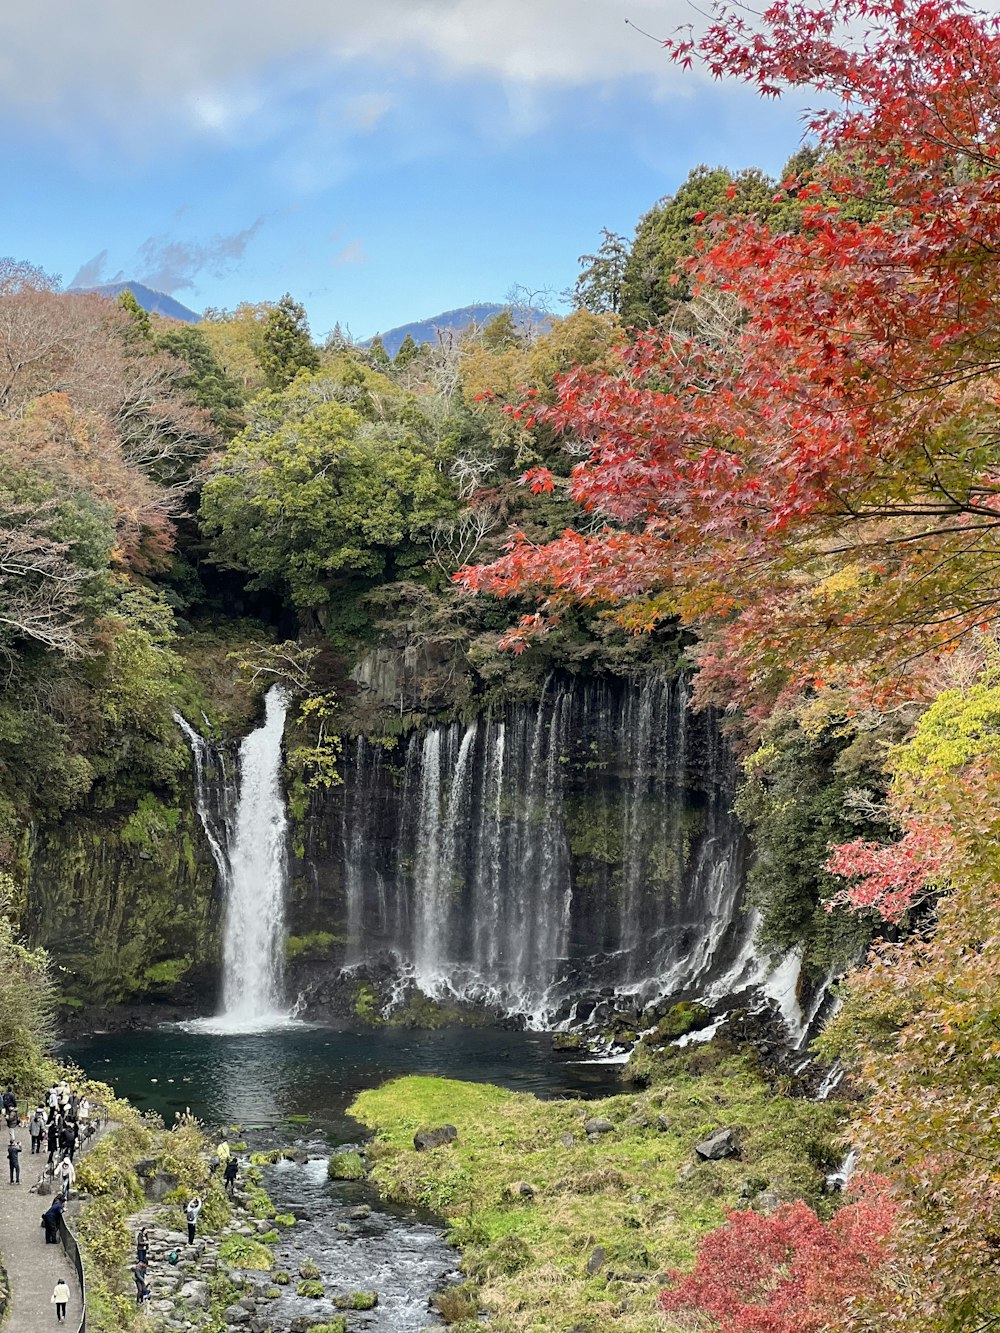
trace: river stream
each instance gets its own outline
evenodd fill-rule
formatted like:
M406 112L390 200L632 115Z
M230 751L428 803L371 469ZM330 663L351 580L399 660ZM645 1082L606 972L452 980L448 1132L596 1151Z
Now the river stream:
M210 1126L240 1125L250 1146L295 1145L307 1159L267 1168L265 1183L279 1211L295 1213L298 1221L274 1247L277 1265L294 1273L306 1257L319 1266L328 1298L318 1302L296 1296L294 1282L271 1308L276 1328L287 1328L296 1314L328 1319L334 1311L329 1297L361 1290L378 1290L380 1303L371 1313L351 1315L351 1327L378 1333L409 1333L441 1323L427 1308L431 1294L456 1277L457 1254L442 1239L439 1223L433 1217L380 1202L368 1183L328 1181L325 1168L331 1146L359 1140L364 1131L346 1112L357 1092L404 1074L419 1073L492 1083L544 1097L597 1096L618 1090L617 1067L553 1055L549 1038L535 1033L481 1029L452 1029L433 1032L386 1029L350 1032L301 1025L264 1033L215 1035L168 1027L148 1032L102 1035L65 1044L60 1052L92 1076L109 1082L140 1109L157 1111L168 1123L187 1108ZM367 1218L350 1217L359 1204L372 1208Z

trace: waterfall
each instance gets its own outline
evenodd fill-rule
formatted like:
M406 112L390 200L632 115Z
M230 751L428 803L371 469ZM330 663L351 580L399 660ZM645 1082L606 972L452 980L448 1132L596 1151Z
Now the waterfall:
M713 716L688 714L686 682L650 675L637 681L547 681L540 701L513 706L466 724L433 725L410 736L402 761L388 767L381 745L359 740L345 774L340 835L352 965L391 952L400 970L431 997L473 1000L524 1015L532 1025L551 1025L578 995L608 988L634 994L638 1003L667 993L703 993L721 976L744 974L748 934L743 906L743 835L731 813L734 769Z
M195 769L197 809L218 868L225 896L222 994L222 1014L202 1026L225 1031L254 1031L289 1022L283 994L283 960L288 828L281 774L281 748L288 699L277 685L266 694L264 724L246 736L239 749L238 784L226 779L224 759L179 714L175 717L191 747ZM221 769L223 780L211 772L214 767Z

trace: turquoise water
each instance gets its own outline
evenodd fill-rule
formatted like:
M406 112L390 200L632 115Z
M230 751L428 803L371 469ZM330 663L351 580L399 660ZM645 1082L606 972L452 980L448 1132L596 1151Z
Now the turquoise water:
M80 1065L90 1075L108 1082L142 1110L154 1110L172 1122L175 1113L189 1109L206 1123L279 1128L292 1117L306 1117L334 1141L355 1138L358 1131L345 1112L357 1092L406 1073L427 1074L492 1083L545 1097L602 1095L618 1090L618 1066L577 1061L553 1054L548 1035L486 1029L449 1029L431 1032L382 1029L351 1032L304 1026L251 1034L192 1033L174 1026L148 1031L102 1035L63 1044L60 1054Z

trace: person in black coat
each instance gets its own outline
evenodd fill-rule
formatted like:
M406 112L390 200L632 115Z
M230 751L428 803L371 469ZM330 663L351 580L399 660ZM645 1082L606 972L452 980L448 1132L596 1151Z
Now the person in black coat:
M63 1200L57 1197L46 1211L40 1216L45 1229L45 1242L51 1244L58 1243L58 1237L59 1220L63 1211Z

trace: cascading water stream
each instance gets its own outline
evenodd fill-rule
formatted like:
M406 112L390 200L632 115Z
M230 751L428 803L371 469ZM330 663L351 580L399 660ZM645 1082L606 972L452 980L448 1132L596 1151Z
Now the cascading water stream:
M740 953L746 945L742 833L731 813L731 764L713 717L688 715L686 682L651 675L639 681L547 681L541 698L465 724L433 725L409 738L402 765L388 766L380 745L359 741L344 777L341 838L351 967L390 960L429 997L470 1000L524 1015L532 1026L551 1026L578 996L610 988L644 999L671 992L699 993L730 969L747 970Z
M175 716L191 747L195 766L197 809L218 868L225 895L222 992L223 1010L216 1019L202 1021L201 1026L214 1031L255 1031L290 1023L283 995L283 968L288 828L281 774L281 749L288 699L277 685L266 694L264 725L247 735L240 746L238 788L209 779L210 746L181 716Z

